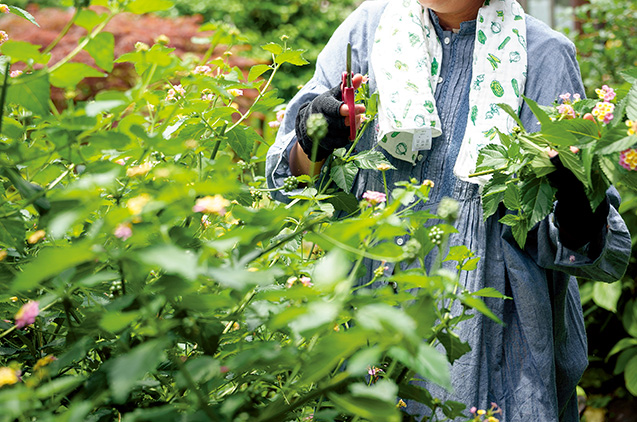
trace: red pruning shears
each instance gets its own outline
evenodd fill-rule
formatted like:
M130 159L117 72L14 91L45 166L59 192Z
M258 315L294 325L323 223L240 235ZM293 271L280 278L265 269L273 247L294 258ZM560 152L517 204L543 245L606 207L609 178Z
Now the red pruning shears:
M347 46L346 68L346 72L343 72L342 77L342 83L341 87L343 100L347 106L349 111L350 133L350 140L355 140L356 136L356 118L354 96L354 89L352 81L353 73L351 69L351 45L349 42Z

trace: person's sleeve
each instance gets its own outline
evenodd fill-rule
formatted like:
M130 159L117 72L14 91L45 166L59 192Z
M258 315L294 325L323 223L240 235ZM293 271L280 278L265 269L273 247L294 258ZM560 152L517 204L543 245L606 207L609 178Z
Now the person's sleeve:
M366 1L358 8L340 25L318 57L314 76L295 96L288 104L285 115L278 132L274 143L268 151L266 158L266 177L269 188L274 189L282 187L285 179L291 176L289 161L289 152L297 140L295 132L295 121L300 107L324 92L340 84L342 74L346 67L346 50L348 42L352 44L352 69L354 73L367 73L367 55L371 38L374 31L374 23L379 10L380 1ZM272 192L272 198L282 202L290 202L290 196L300 193L301 188L287 192L280 190Z
M561 271L571 275L600 281L613 282L622 277L627 267L631 249L631 237L626 225L618 211L620 199L615 187L611 187L606 194L610 204L606 225L597 241L588 244L576 251L568 249L561 242L553 213L539 223L529 235L526 249L534 258L539 265L547 269ZM549 105L558 99L559 95L566 93L579 94L584 98L584 91L574 45L563 35L548 31L540 27L539 31L533 30L540 25L533 21L529 30L535 31L528 36L529 60L525 95L542 105ZM527 131L532 132L538 131L540 127L527 105L522 108L520 117Z

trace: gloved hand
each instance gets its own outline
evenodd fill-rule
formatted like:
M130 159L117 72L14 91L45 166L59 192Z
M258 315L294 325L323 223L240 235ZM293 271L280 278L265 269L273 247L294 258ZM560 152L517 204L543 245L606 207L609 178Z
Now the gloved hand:
M591 242L592 249L597 250L601 243L609 211L609 203L607 198L600 204L594 212L592 211L583 185L571 171L562 164L558 154L549 159L557 169L548 175L549 182L557 189L556 196L557 202L554 212L562 244L569 249L576 250Z
M349 142L349 129L345 124L345 120L340 113L340 109L343 104L341 89L339 85L315 98L301 107L297 115L295 129L298 142L305 153L310 159L312 158L313 140L308 136L307 129L307 122L311 114L319 113L323 115L327 122L328 129L325 137L319 141L316 156L316 161L321 161L325 159L336 149L346 146Z

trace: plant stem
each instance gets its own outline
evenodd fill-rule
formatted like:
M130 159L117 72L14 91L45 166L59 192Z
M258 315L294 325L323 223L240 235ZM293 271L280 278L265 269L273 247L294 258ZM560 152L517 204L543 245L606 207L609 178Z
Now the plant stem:
M499 168L486 170L479 172L473 173L468 175L468 177L478 177L480 176L492 174L497 172L506 170L509 166L504 166Z

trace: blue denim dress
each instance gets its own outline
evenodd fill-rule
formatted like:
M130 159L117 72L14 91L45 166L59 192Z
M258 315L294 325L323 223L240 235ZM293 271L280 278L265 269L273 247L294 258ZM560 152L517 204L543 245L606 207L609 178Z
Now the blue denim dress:
M498 222L501 215L495 215L483 222L478 186L458 180L453 173L454 162L460 147L467 121L475 28L475 21L463 23L459 32L443 31L436 16L431 15L444 51L440 77L435 95L444 133L433 141L432 150L421 152L415 165L386 156L397 169L387 172L388 185L411 178L432 180L436 184L425 207L434 211L443 197L451 197L460 203L459 218L455 225L459 232L451 238L451 245L467 245L481 259L476 271L462 273L460 283L471 291L492 286L513 300L486 299L487 304L505 324L500 325L481 315L460 324L458 335L470 344L472 350L450 366L453 390L447 391L435 385L424 383L434 396L485 409L494 401L503 409L500 421L579 421L575 388L587 364L587 342L576 276L611 282L623 276L630 253L630 235L617 210L619 198L613 187L609 191L611 206L602 251L598 256L589 256L583 251L570 250L561 245L552 213L531 232L524 251L518 247L509 228ZM269 187L280 187L289 175L289 150L295 142L294 121L300 106L339 83L345 64L345 50L348 42L352 44L353 72L370 75L370 90L375 91L375 79L369 63L375 30L388 0L368 0L343 22L319 56L314 76L290 102L275 143L268 152L266 170ZM546 106L566 92L584 94L574 46L568 39L531 16L527 16L528 74L524 95ZM352 191L360 198L366 190L383 191L382 175L376 170L360 170ZM360 151L373 148L377 142L375 130L371 124L356 148ZM520 117L527 131L536 131L539 125L529 109L523 105ZM408 403L407 412L416 415L426 415L429 411L417 403ZM369 260L366 264L369 276L380 264ZM274 198L288 202L287 195L295 193L275 192ZM407 239L398 236L395 240L400 245Z

